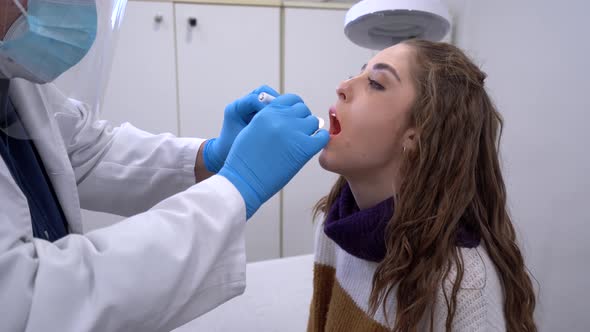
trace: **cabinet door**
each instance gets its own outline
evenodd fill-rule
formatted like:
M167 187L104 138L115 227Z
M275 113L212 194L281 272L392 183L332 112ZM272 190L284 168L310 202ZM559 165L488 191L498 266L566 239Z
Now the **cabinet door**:
M340 81L360 72L361 67L370 59L372 51L356 46L344 36L344 18L346 11L342 10L308 9L286 8L285 13L285 69L284 74L285 92L300 94L313 113L328 121L329 106L336 104L337 96L335 91ZM328 193L337 178L336 174L331 173L321 168L316 155L284 189L283 214L284 221L283 236L283 251L285 256L305 254L313 252L313 238L314 226L323 220L312 221L312 208L319 199Z
M127 6L113 60L112 70L106 92L101 118L111 121L115 125L128 122L141 129L154 133L170 132L178 135L178 116L176 98L176 69L174 39L173 3L138 1L130 1ZM122 217L90 211L82 211L86 231L106 226L122 219Z
M280 73L279 62L280 51L279 34L279 25L280 13L278 8L213 5L190 4L176 4L176 25L180 121L180 133L184 136L196 136L206 138L216 137L220 133L225 105L241 97L262 84L267 84L278 90ZM260 209L248 223L246 233L247 256L249 261L275 258L279 256L280 198L276 195Z
M176 97L176 72L173 7L172 3L162 2L130 1L127 5L114 58L109 84L106 91L102 117L115 123L129 122L141 129L154 133L170 132L178 135L178 117Z

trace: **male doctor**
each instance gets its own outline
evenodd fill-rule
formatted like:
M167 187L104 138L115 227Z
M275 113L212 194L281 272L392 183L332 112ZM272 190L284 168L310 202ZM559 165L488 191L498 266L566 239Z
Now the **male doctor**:
M99 120L90 106L66 97L50 82L82 59L94 42L97 28L97 7L114 22L125 2L119 0L0 0L0 215L0 331L169 331L212 309L221 303L243 292L245 285L245 259L244 232L246 220L267 200L282 188L329 140L328 132L318 129L318 121L300 99L293 95L279 96L267 107L256 100L257 94L262 91L278 96L274 90L264 86L227 106L220 136L209 141L148 134L127 124L114 128ZM80 207L130 216L120 223L82 235ZM85 77L91 83L95 77Z

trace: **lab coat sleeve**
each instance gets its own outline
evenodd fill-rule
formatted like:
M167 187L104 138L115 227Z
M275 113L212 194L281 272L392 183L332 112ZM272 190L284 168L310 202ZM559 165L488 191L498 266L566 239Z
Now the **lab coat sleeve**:
M154 135L138 129L127 122L115 128L106 121L100 120L95 112L91 112L85 104L67 98L63 107L55 115L69 157L77 180L81 207L86 209L129 216L145 211L161 200L185 189L196 183L194 170L197 152L203 140L192 138L181 138L168 134Z
M26 203L11 199L12 210L0 209L0 304L0 331L55 331L66 332L169 331L212 309L221 303L243 292L245 285L245 258L244 247L245 205L239 193L224 177L215 176L167 199L147 211L109 227L90 232L85 235L70 235L52 244L43 240L30 238L22 218L26 218Z

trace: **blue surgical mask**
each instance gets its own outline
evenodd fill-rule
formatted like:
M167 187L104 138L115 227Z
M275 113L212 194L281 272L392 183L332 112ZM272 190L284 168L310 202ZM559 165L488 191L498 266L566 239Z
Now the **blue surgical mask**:
M21 77L33 82L42 84L52 81L79 62L86 54L95 40L97 28L97 14L95 0L28 0L28 10L24 9L18 0L12 0L20 8L26 21L26 27L15 37L0 41L0 77L8 78Z

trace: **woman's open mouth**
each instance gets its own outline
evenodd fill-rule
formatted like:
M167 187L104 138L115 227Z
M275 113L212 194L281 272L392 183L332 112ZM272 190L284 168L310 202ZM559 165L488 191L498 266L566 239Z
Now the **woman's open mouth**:
M334 107L331 107L329 113L330 124L330 128L329 132L331 136L335 136L339 134L341 132L341 128L340 123L337 117L336 111Z

